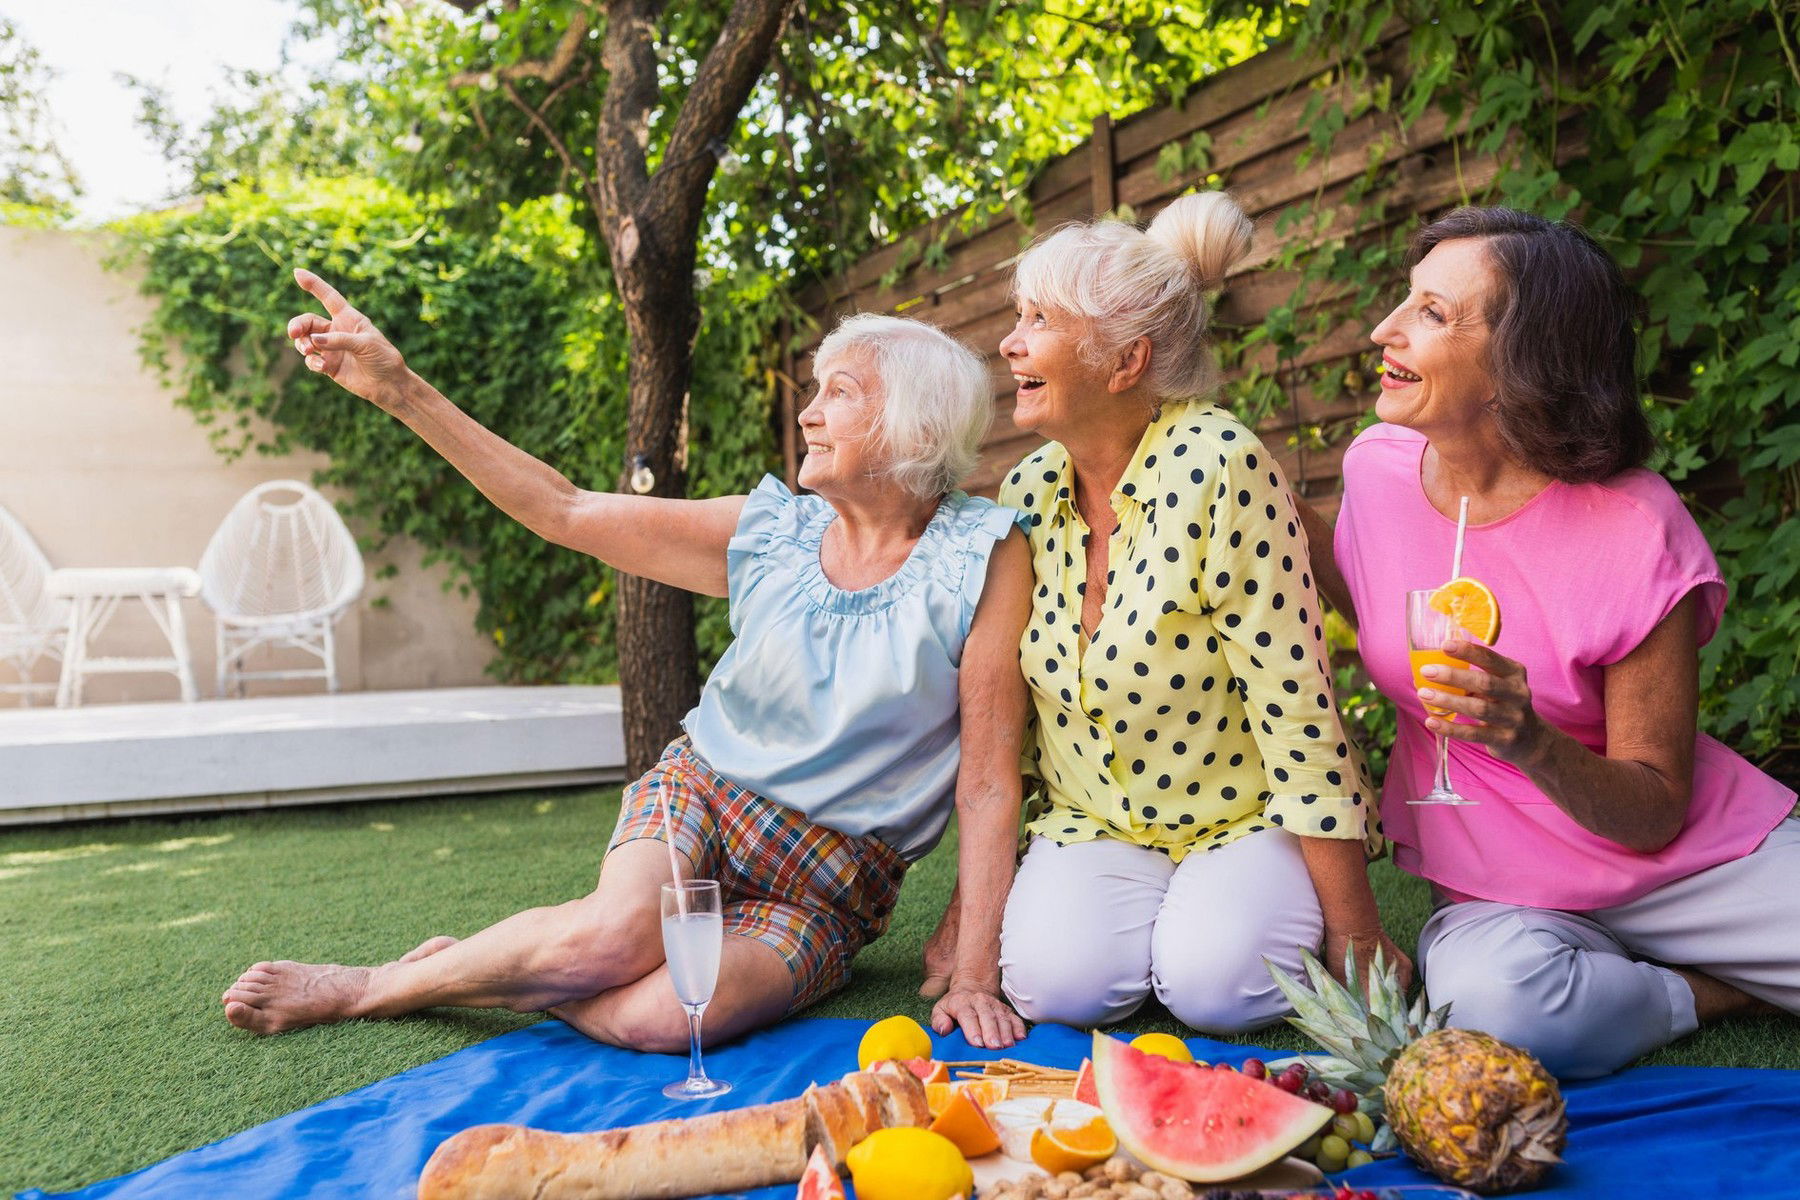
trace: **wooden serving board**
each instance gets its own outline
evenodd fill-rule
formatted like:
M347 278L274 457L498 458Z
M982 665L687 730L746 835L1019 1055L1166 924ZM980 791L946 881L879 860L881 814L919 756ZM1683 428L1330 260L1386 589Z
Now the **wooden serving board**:
M1234 1188L1279 1190L1312 1188L1325 1184L1325 1177L1315 1164L1289 1156L1251 1175L1239 1179L1195 1186L1198 1188L1229 1185ZM995 1153L970 1160L978 1193L990 1187L1019 1180L1044 1171L1034 1164Z

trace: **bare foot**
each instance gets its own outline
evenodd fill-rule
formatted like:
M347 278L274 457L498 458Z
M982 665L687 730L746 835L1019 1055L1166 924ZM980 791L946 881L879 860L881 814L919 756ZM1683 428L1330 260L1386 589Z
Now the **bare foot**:
M226 1019L233 1025L260 1034L274 1034L353 1018L366 990L371 968L279 962L260 962L249 969L222 995Z
M444 934L426 940L396 961L408 963L420 960L458 943L459 939Z

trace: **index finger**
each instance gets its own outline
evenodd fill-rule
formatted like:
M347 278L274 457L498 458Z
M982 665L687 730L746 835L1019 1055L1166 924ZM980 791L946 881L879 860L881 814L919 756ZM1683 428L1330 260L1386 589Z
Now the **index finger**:
M1464 636L1455 635L1442 647L1445 653L1495 675L1508 675L1516 673L1518 665L1515 661L1500 655L1490 648Z
M324 306L328 315L335 316L349 306L344 297L334 288L317 275L302 268L295 268L294 277L297 284L320 301Z

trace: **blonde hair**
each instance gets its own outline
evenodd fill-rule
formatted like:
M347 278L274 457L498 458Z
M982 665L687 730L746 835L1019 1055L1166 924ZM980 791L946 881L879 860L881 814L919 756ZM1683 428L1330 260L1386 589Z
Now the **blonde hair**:
M917 497L934 498L951 491L977 464L981 443L993 419L993 385L987 365L973 350L933 325L914 319L865 313L848 316L819 344L814 357L815 376L823 378L828 362L847 353L866 353L880 379L884 398L873 429L874 445L887 460L886 473Z
M1207 295L1222 288L1226 274L1248 254L1253 231L1251 220L1226 192L1210 191L1180 197L1163 209L1145 231L1112 217L1062 227L1036 242L1019 261L1014 273L1013 294L1044 309L1076 318L1083 325L1079 351L1089 363L1107 362L1140 336L1153 346L1147 383L1159 401L1192 399L1209 395L1217 385L1218 374L1207 329L1211 314Z

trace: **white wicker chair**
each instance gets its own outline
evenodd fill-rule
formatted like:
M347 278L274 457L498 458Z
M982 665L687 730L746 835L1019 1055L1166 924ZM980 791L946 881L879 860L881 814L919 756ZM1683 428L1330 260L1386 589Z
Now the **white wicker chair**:
M32 668L44 658L60 661L68 631L68 603L51 597L46 587L52 566L23 526L0 505L0 660L18 671L18 682L0 683L0 694L18 694L27 705L37 693L54 694L58 682L32 682Z
M324 678L329 692L338 691L334 633L335 624L363 590L364 566L354 538L333 506L309 485L283 479L256 486L232 508L208 544L199 566L203 597L217 618L217 693L223 697L233 688L242 696L246 680ZM323 660L319 668L245 671L245 656L261 646L296 648Z

